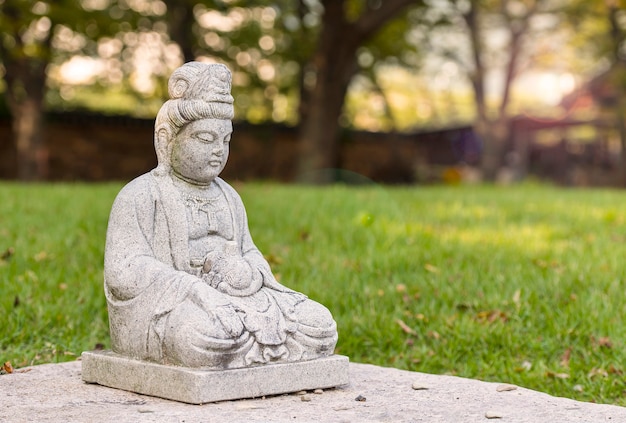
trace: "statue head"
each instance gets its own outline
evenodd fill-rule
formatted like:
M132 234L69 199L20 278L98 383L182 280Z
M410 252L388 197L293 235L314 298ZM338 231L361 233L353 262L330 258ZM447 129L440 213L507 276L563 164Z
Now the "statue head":
M172 142L184 126L192 122L204 119L230 120L234 117L233 98L230 93L231 85L231 73L225 65L196 62L189 62L175 70L168 81L168 91L170 99L163 104L156 117L154 142L158 161L157 173L162 174L169 172L171 161Z

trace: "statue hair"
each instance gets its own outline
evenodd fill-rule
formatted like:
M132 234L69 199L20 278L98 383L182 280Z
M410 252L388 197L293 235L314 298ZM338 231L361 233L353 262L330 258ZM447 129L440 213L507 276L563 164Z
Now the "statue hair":
M180 67L173 72L168 82L168 91L170 99L163 104L158 113L155 122L154 142L158 161L158 165L155 171L159 176L169 173L170 163L171 141L186 124L199 119L226 119L230 120L234 118L233 98L230 93L231 83L231 73L224 64L210 64L198 62L189 62ZM166 131L166 142L162 141L159 135L162 131Z

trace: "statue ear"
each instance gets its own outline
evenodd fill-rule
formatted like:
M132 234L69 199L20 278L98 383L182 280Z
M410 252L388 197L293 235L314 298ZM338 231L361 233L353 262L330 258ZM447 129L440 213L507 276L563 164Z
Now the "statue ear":
M172 134L171 130L167 124L161 124L155 131L155 148L159 164L162 165L169 166L170 156L169 158L169 153L171 149L171 142Z
M170 140L171 132L167 126L168 125L160 125L156 132L157 132L158 144L161 145L166 145L168 144Z

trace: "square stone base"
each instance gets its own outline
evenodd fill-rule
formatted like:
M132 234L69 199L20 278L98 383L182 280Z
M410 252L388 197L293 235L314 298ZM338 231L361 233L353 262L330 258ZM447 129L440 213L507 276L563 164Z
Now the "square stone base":
M276 364L229 370L210 370L164 365L131 359L109 351L95 351L82 353L82 377L83 381L157 397L195 404L256 397L323 388L335 387L349 383L348 369L349 365L349 357L337 355L309 361Z

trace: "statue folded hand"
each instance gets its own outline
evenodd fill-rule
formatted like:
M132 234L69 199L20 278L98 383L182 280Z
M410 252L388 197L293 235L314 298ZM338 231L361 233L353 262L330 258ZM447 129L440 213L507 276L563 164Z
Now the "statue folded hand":
M202 279L211 286L223 293L230 295L239 297L252 295L260 289L262 285L262 279L259 275L255 276L251 267L242 257L236 254L230 255L215 251L208 254L205 260L202 272Z
M214 309L213 313L221 323L225 331L231 336L236 337L242 334L244 327L241 319L232 305L227 305L223 306L220 306Z

